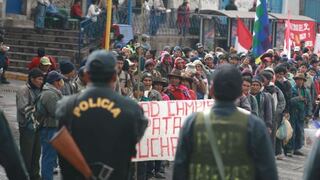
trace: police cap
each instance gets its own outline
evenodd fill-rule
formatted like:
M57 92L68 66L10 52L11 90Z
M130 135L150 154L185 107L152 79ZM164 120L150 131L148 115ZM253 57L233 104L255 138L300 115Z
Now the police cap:
M86 69L88 73L92 76L99 77L105 77L103 76L109 75L116 72L116 59L112 53L104 50L97 50L90 54L86 63Z

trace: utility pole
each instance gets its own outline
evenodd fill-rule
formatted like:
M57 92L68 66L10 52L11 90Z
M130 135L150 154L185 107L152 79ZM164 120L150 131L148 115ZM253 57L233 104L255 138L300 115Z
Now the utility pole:
M107 8L106 17L106 21L105 38L105 49L108 50L110 49L110 34L112 19L112 0L106 0Z

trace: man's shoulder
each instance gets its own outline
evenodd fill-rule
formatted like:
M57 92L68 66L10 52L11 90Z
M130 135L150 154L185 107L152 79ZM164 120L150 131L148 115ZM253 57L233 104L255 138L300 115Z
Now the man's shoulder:
M17 95L20 94L18 95L24 94L32 90L26 85L25 85L23 86L17 90Z
M125 105L126 108L135 108L140 107L139 104L132 99L127 96L122 96L117 93L114 94L118 94L115 97L116 100L121 104Z

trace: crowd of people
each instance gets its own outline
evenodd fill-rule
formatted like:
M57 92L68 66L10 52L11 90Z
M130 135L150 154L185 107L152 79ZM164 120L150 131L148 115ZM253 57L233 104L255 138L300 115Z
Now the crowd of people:
M274 155L279 161L289 157L305 155L300 151L304 144L304 128L310 121L319 117L318 98L320 94L320 80L318 56L310 51L307 47L296 47L293 52L293 56L289 58L280 50L270 49L260 57L260 63L257 64L257 59L250 53L237 53L232 47L229 52L219 47L212 51L206 51L201 43L195 44L195 49L177 46L173 47L166 46L158 54L147 41L140 43L133 41L126 45L116 46L112 52L116 59L117 79L114 90L123 96L129 97L137 102L144 101L198 100L214 98L209 88L212 84L210 77L216 68L226 64L230 64L240 70L242 75L242 94L235 102L236 106L247 110L263 120L266 126L273 145ZM57 63L54 57L48 56L43 48L39 48L37 57L33 58L29 65L29 74L26 86L19 90L17 94L17 106L20 137L20 149L31 179L40 179L40 168L39 161L41 156L41 174L43 179L52 179L54 170L57 166L57 153L48 142L58 129L58 124L55 120L56 103L63 97L78 93L84 89L88 82L88 78L84 76L86 59L84 59L78 71L72 62L64 60ZM164 161L156 161L152 162L138 162L138 179L144 179L152 177L164 178L163 174L168 163ZM276 133L284 118L288 118L293 130L293 136L290 141L285 143L276 137ZM33 122L29 120L31 111L35 105L41 120L41 128L38 132ZM223 96L228 97L228 90Z

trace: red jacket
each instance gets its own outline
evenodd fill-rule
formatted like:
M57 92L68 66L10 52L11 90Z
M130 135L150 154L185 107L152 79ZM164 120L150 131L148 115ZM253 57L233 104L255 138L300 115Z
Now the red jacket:
M197 100L197 96L195 92L196 91L194 91L190 89L189 90L191 100Z
M188 88L182 85L180 85L177 87L170 84L168 87L168 93L169 97L174 98L173 100L191 100L190 92L189 92Z
M39 66L41 57L37 57L39 56L32 58L32 59L28 66L29 70L33 69L34 68L38 68ZM50 70L56 70L57 68L57 64L55 58L54 58L50 56L46 56L49 58L52 65L51 64Z
M71 7L71 11L70 14L72 18L73 16L76 17L82 17L83 15L81 7L79 4L75 4Z

